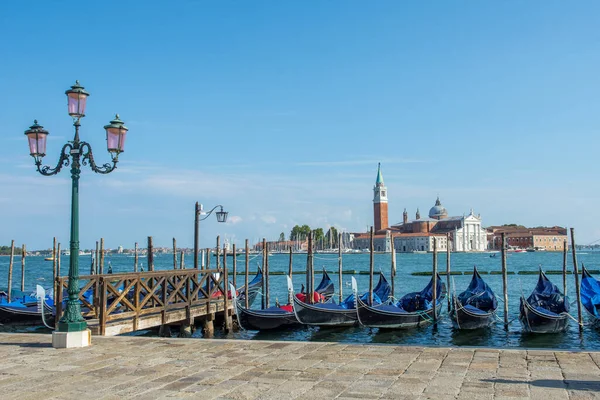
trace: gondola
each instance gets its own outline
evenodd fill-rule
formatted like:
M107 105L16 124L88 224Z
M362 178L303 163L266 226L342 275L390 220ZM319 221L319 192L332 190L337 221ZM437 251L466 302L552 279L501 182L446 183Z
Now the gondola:
M246 309L242 300L235 299L234 301L237 312L238 322L243 329L250 330L269 330L287 328L301 325L294 313L293 306L289 304L282 306L275 306L264 309ZM334 287L333 282L327 273L324 268L322 279L315 291L319 298L324 299L328 299L334 294ZM290 298L293 293L290 292Z
M0 322L14 322L37 321L41 321L41 309L38 305L37 297L21 293L14 292L11 302L7 302L7 293L3 292L0 292ZM50 304L50 299L46 299L44 305L45 315L50 319L53 314L53 303Z
M429 324L433 319L433 277L429 283L422 291L410 293L404 296L397 302L392 304L388 303L369 305L362 297L357 299L357 313L358 319L361 325L369 327L388 329L405 329L414 328ZM446 293L446 288L438 274L436 283L438 296L437 301L436 311L439 316Z
M581 301L584 308L589 315L592 323L596 327L600 327L600 282L590 275L586 268L582 266L581 295Z
M453 325L457 329L477 329L491 326L495 321L498 303L494 293L481 277L476 267L474 267L472 280L466 290L459 294L458 296L454 295L452 297L450 315Z
M294 311L298 320L303 324L317 326L352 326L358 324L355 295L354 292L339 304L332 301L321 303L309 304L300 300L297 296L293 296L294 306ZM374 291L374 302L386 302L391 290L389 284L381 272L380 279ZM291 282L291 278L288 281L288 286L292 291ZM367 294L362 296L365 302Z
M545 274L540 270L538 282L532 293L527 299L522 295L520 301L520 310L519 319L522 325L524 332L535 333L555 333L565 331L568 325L569 319L569 307L568 298L562 294L556 285L552 284Z

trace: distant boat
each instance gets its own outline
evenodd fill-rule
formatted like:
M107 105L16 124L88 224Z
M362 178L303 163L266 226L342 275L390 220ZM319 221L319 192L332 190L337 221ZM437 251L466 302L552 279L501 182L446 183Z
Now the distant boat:
M43 259L46 261L54 261L54 258L52 257L47 257Z

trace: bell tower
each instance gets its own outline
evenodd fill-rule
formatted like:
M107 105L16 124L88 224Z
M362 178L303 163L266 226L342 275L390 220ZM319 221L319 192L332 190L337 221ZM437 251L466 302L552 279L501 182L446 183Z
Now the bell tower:
M375 232L389 228L388 217L388 206L387 189L384 183L381 171L380 163L379 162L377 177L375 185L373 189L374 191L374 197L373 201L374 205L374 228Z

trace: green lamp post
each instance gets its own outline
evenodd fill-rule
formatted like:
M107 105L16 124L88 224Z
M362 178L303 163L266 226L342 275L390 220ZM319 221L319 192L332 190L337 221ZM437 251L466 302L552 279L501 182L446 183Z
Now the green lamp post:
M75 130L74 139L63 146L56 167L42 166L42 160L46 152L46 140L49 133L35 120L33 125L25 132L29 142L30 154L34 159L36 168L39 173L46 176L51 176L59 173L63 167L70 166L72 182L71 219L70 230L70 254L68 290L68 299L65 311L58 324L58 333L82 332L86 330L87 325L81 314L79 296L79 258L79 179L81 171L81 165L90 167L95 173L108 174L116 168L119 154L123 152L126 134L128 130L118 116L103 128L106 130L107 149L111 155L112 163L108 163L98 166L95 162L90 144L79 139L80 119L85 116L86 100L89 95L77 80L75 84L65 92L68 98L68 113L73 118ZM70 346L59 346L54 347L82 347L76 345Z

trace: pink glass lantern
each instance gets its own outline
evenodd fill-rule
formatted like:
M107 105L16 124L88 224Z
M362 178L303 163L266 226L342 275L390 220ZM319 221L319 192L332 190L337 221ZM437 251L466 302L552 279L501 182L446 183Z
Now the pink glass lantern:
M30 151L31 156L36 157L44 157L46 152L46 142L47 136L49 132L43 129L42 125L38 125L37 120L35 120L33 125L24 133L28 138L29 145Z
M119 119L119 115L117 114L114 120L111 121L109 125L103 126L107 134L107 147L109 152L117 155L124 151L124 144L128 128L124 126L124 122Z
M85 116L86 101L89 94L85 91L83 86L80 85L78 79L75 84L76 85L71 86L71 89L65 92L68 98L68 114L74 118L80 118Z

